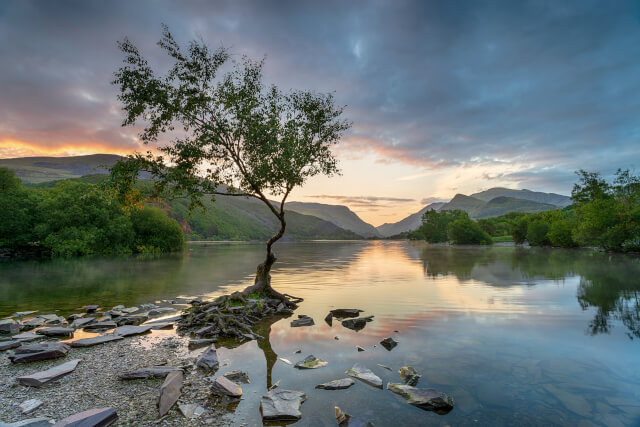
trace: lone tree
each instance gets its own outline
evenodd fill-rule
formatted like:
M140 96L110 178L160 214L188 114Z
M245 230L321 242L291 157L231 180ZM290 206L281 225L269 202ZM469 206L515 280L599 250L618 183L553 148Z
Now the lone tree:
M122 126L133 125L139 120L145 123L139 138L146 144L156 142L161 134L169 134L173 138L169 144L159 147L160 155L136 153L125 158L112 167L109 182L125 203L138 202L149 195L133 189L139 174L145 171L153 176L153 196L158 197L189 197L191 208L202 207L201 199L206 196L222 195L258 198L264 203L280 222L280 229L266 243L266 258L258 267L254 284L243 291L244 296L254 292L281 300L289 306L296 305L270 286L270 270L276 259L271 246L286 233L285 202L293 189L304 184L307 178L320 174L330 176L338 172L337 162L330 149L351 125L341 117L344 108L336 105L332 94L320 94L309 91L293 91L285 93L273 85L267 86L262 83L263 60L254 61L244 57L239 61L232 60L229 50L222 47L212 50L203 41L191 41L186 49L181 48L167 27L163 25L163 34L158 44L171 58L172 66L164 76L157 75L133 43L126 39L119 43L119 48L125 55L124 64L115 74L114 84L120 87L119 98L127 115Z

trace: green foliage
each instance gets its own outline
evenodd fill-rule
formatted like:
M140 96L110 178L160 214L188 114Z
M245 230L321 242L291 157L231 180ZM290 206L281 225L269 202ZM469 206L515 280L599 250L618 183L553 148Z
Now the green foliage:
M449 242L448 228L449 224L458 219L468 218L468 214L464 211L460 210L447 210L438 212L432 209L425 212L422 219L422 225L415 232L424 239L431 243Z
M549 245L550 241L548 237L548 234L550 230L550 226L547 222L540 220L536 220L528 223L527 230L526 238L531 246L542 246Z
M29 191L23 187L19 179L15 177L14 173L4 168L0 168L0 248L8 248L14 250L26 247L34 240L33 231L37 210L38 198L38 194Z
M573 230L575 227L575 221L572 219L559 219L559 220L552 222L547 236L552 246L563 247L576 247L577 245L572 236Z
M529 221L529 217L523 216L512 222L510 224L509 228L513 239L516 244L523 244L526 240Z
M493 243L492 237L484 231L473 221L467 217L468 218L459 218L452 222L448 227L448 233L452 242L455 244L476 244L489 245Z
M166 213L159 208L151 207L146 207L143 209L137 209L131 212L130 218L135 236L134 244L136 248L146 248L151 247L162 252L169 252L181 250L184 245L184 238L182 230L176 220L168 217Z

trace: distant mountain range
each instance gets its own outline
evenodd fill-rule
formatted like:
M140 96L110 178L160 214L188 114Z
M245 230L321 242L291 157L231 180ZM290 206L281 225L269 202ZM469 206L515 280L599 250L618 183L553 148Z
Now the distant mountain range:
M510 212L522 212L531 213L551 210L571 205L570 198L559 194L519 190L496 187L470 195L457 194L448 202L433 203L395 223L386 223L377 227L368 224L346 206L299 202L286 202L288 227L286 237L290 239L351 239L388 237L414 230L420 226L423 213L428 209L443 210L461 209L468 212L471 217L477 219L497 216ZM262 202L249 198L217 196L215 203L205 199L206 213L194 212L189 216L186 202L173 200L162 205L172 217L176 218L189 238L195 239L248 240L264 240L271 236L278 227L277 221ZM97 154L85 156L65 157L31 157L11 159L0 159L0 166L12 169L23 182L40 186L53 185L52 180L75 179L91 182L102 179L95 174L106 174L109 167L119 159L117 155Z

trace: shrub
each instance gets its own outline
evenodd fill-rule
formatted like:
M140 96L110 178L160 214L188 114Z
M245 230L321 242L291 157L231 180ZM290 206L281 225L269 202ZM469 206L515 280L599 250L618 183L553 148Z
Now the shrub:
M451 241L456 244L492 244L493 242L492 238L473 221L467 218L462 218L454 221L450 224L448 230Z
M136 209L131 212L131 220L135 236L135 248L148 248L152 247L163 252L168 252L181 250L184 246L184 237L181 228L175 219L169 218L163 210L153 207L146 207L143 209Z
M549 224L541 220L537 220L532 222L528 224L526 238L531 246L540 246L549 245L550 243L548 235L550 228Z

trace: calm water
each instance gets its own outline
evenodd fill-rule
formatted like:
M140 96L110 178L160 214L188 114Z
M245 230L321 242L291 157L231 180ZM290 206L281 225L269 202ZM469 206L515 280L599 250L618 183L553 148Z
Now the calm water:
M290 329L290 318L264 325L259 332L270 339L218 350L224 363L218 373L240 368L248 372L252 383L244 386L245 398L234 409L229 422L261 425L258 400L268 385L280 380L280 388L306 391L301 425L334 426L333 406L337 404L348 413L375 422L377 426L422 425L640 425L640 259L636 257L557 249L545 250L507 247L477 248L434 246L409 242L309 242L277 246L279 260L273 273L273 284L280 291L306 298L296 313L313 316L316 326ZM107 307L121 304L130 305L187 295L216 295L240 289L252 281L252 274L263 256L263 246L247 244L193 244L184 255L150 260L126 258L0 263L0 315L31 309L65 314L92 302ZM435 388L452 396L456 403L454 410L443 416L410 407L398 395L358 382L348 390L336 391L314 390L316 384L344 377L344 373L356 360L370 368L386 382L399 382L397 368L411 364L423 375L418 386ZM335 320L332 328L322 320L331 308L359 308L376 319L359 332L344 328ZM302 372L276 359L280 357L296 362L310 353L330 362L326 368ZM380 340L391 335L400 343L390 353L378 344ZM355 345L364 347L366 352L356 352ZM376 364L393 367L392 373Z

